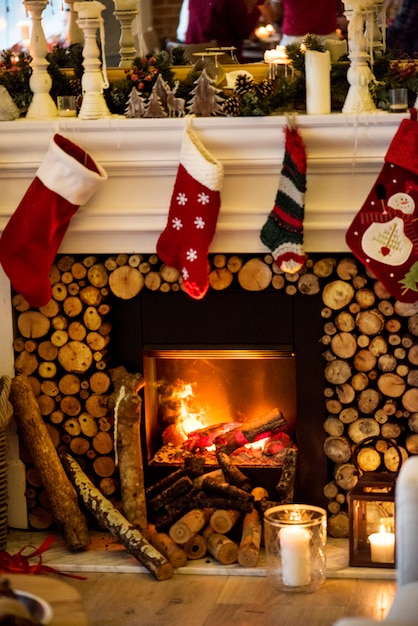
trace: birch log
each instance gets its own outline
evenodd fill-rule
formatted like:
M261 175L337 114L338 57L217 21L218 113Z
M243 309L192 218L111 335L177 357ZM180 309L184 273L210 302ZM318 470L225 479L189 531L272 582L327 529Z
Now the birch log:
M78 504L77 494L67 477L41 415L40 410L30 384L26 376L21 375L14 378L11 384L10 397L19 434L25 446L31 454L35 467L38 471L46 493L48 497L54 518L62 533L68 548L72 551L77 551L87 546L91 542L86 520L81 511Z
M144 536L147 536L148 528L142 454L140 434L140 426L142 398L137 394L144 385L144 380L141 374L129 374L123 366L110 371L110 376L114 386L114 396L115 406L114 411L116 423L116 439L117 459L119 468L122 500L124 512L129 522L138 527Z
M116 508L93 484L75 460L68 454L64 454L62 458L63 464L80 497L87 508L105 528L111 532L125 547L128 552L132 555L154 575L157 580L166 580L172 576L173 568L169 561L149 543L140 530L131 524Z

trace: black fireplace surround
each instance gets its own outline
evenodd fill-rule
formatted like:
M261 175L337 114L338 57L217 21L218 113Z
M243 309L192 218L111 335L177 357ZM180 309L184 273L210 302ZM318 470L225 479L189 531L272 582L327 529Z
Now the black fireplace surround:
M149 346L171 349L222 348L237 349L275 349L286 345L296 356L296 392L297 411L295 440L298 450L298 465L295 489L295 501L326 506L322 487L327 483L328 465L323 446L325 436L323 426L325 417L323 361L319 339L322 333L321 312L321 294L309 296L298 293L292 296L273 290L253 292L238 288L223 292L209 291L203 300L195 301L182 291L166 293L142 290L133 300L112 299L112 327L110 351L113 366L124 365L130 372L143 372L143 351ZM281 468L245 468L253 484L265 485L274 499L274 487L280 478ZM150 466L147 462L147 453L144 449L145 483L150 484L174 469ZM141 425L144 432L141 440L146 442L144 418Z

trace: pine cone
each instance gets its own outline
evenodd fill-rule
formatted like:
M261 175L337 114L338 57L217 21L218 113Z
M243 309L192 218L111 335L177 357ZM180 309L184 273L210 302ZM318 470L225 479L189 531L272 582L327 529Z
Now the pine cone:
M224 101L223 107L223 111L226 116L235 117L239 116L241 112L241 100L237 95L232 95Z
M257 83L255 87L257 95L260 97L260 96L267 97L271 96L273 92L273 86L272 82L268 79L265 79L259 83Z
M254 80L246 75L242 74L237 76L235 83L235 92L240 95L250 92L254 87Z

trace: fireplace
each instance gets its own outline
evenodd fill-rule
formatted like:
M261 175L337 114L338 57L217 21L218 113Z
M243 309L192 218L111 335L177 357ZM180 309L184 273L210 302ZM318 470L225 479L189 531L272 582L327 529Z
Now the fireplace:
M298 467L296 499L317 504L324 504L323 486L327 479L327 463L323 453L324 432L322 426L325 417L322 405L324 382L321 349L318 339L320 335L320 294L308 297L300 294L290 297L273 289L255 293L246 291L237 286L224 292L209 292L201 302L193 300L183 292L162 293L144 290L130 302L112 299L111 306L113 319L110 349L113 365L126 365L130 370L144 372L146 382L144 394L143 439L146 443L143 455L147 465L146 480L151 483L174 469L177 461L155 460L155 456L163 445L163 435L169 425L158 411L158 384L160 377L173 383L178 379L208 387L208 395L213 397L212 385L219 387L219 381L227 377L236 377L227 386L223 380L221 394L234 393L232 412L223 415L226 406L231 409L231 398L220 407L212 407L212 412L217 411L216 423L247 420L280 409L287 423L284 432L298 448ZM254 483L265 486L274 500L274 488L280 478L282 458L263 463L255 454L253 463L241 456L239 463ZM213 462L208 455L208 471ZM207 396L202 402L207 404ZM218 381L214 377L215 369Z
M184 119L123 120L119 119L87 121L58 119L51 121L22 120L2 123L2 204L0 208L0 230L4 227L33 178L53 133L61 132L81 144L103 165L109 175L108 183L73 218L60 252L73 255L130 254L133 250L152 256L159 233L163 230L176 170ZM114 362L125 363L130 371L142 371L144 348L157 346L189 348L180 337L186 329L191 345L219 345L215 331L221 326L218 314L228 297L235 302L232 315L223 317L224 345L248 348L254 343L259 350L288 346L295 355L298 425L296 442L301 455L310 460L310 465L299 469L297 492L301 500L319 502L323 500L323 486L330 476L323 450L324 434L324 413L328 412L323 380L325 347L319 341L324 332L321 295L309 296L298 293L289 297L294 287L290 282L281 292L270 290L244 294L235 291L208 293L202 303L191 301L185 294L144 291L138 296L141 327L137 303L121 301L113 312L112 351ZM379 114L353 117L335 114L330 116L300 116L298 122L308 150L308 185L305 216L305 249L311 254L332 256L336 253L348 254L344 238L347 227L366 196L380 169L384 154L403 116ZM283 116L267 118L203 118L194 120L195 129L210 151L225 164L225 175L221 209L211 253L266 254L259 237L260 228L272 206L283 156ZM16 434L12 426L9 436L9 520L13 527L26 528L25 468L20 459ZM8 279L0 269L0 304L2 320L0 343L2 373L14 375L12 303ZM122 321L130 329L129 349L119 341ZM179 337L167 339L165 333L169 324L178 330ZM243 319L241 335L235 321ZM196 327L196 320L202 320L203 331Z

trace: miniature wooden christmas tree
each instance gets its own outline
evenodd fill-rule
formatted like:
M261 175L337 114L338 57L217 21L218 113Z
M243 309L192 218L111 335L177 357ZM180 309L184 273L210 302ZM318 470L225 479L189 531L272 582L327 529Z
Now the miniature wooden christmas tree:
M129 118L138 118L144 116L146 108L145 101L141 95L136 87L133 87L130 93L127 104L125 110L125 116Z
M147 104L146 109L144 116L146 118L160 118L167 117L167 114L155 89L153 89Z
M214 81L209 77L205 69L203 69L199 77L195 82L196 85L192 91L193 97L188 106L189 113L201 116L208 116L223 115L223 106L222 108L223 98L218 94L222 93L222 90L215 87Z

